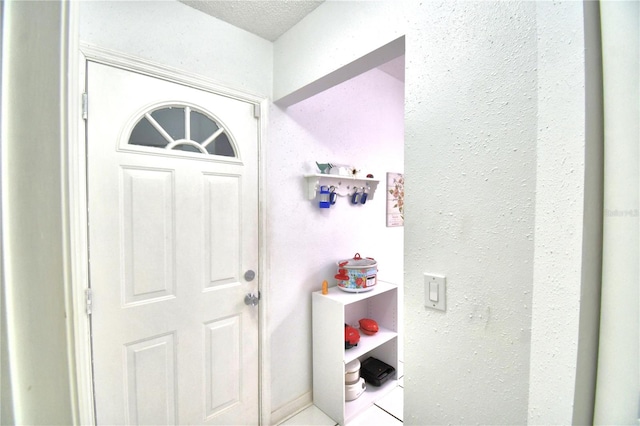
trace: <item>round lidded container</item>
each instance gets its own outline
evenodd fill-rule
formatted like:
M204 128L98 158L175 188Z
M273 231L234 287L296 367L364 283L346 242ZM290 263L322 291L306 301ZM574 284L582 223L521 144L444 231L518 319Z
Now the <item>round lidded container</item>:
M360 378L360 372L361 364L359 360L360 359L356 359L346 364L345 369L345 384L348 385L354 384L358 382Z
M351 401L357 399L366 389L365 379L361 378L354 384L349 384L345 385L345 401Z
M352 259L346 259L338 262L338 272L335 276L338 288L344 291L351 292L360 292L372 290L377 281L377 262L372 258L362 258L358 252Z

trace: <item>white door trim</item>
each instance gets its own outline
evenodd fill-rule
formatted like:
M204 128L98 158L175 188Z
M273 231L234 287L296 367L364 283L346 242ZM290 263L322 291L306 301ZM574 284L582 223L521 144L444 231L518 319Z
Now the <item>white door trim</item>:
M72 283L73 329L74 353L70 354L75 360L73 368L75 374L78 420L80 424L95 425L90 323L86 310L86 291L89 282L88 257L87 174L86 141L85 122L82 117L81 101L85 86L87 61L93 61L217 94L254 104L260 115L260 123L258 139L259 231L259 269L258 284L261 297L259 308L259 401L260 424L270 425L270 339L267 331L268 294L266 248L266 213L265 150L267 99L219 85L214 81L198 75L92 45L80 43L77 58L78 67L71 71L69 89L69 99L78 101L70 103L68 116L70 132L68 145L68 194L70 241L70 275Z

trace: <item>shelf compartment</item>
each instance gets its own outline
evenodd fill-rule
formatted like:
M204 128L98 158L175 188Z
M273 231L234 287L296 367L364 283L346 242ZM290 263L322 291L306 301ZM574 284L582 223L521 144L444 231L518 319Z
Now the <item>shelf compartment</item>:
M349 349L345 349L345 353L344 358L345 364L357 358L359 358L378 347L397 337L398 333L394 331L382 328L375 335L371 336L365 335L361 333L360 341L357 346L355 346Z
M345 414L345 423L347 423L360 413L373 405L377 401L384 397L399 385L399 381L395 378L389 380L379 387L376 387L367 383L365 392L358 398L352 401L347 401L344 408Z

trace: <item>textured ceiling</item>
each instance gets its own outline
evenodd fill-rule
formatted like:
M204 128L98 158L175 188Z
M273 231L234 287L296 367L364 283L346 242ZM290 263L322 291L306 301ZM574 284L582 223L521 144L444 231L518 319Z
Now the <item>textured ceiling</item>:
M181 2L205 13L271 41L274 41L316 8L324 1L290 0L238 0L234 1L220 0L178 0Z

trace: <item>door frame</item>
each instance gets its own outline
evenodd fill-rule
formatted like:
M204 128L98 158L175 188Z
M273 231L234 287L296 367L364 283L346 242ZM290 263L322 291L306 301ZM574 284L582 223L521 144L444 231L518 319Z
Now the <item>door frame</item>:
M69 83L69 99L79 102L69 102L69 135L67 156L68 166L67 170L70 243L69 274L72 283L73 341L71 372L75 375L75 401L78 424L95 425L94 390L91 347L91 330L90 317L87 313L87 290L89 286L87 174L86 141L86 123L83 116L83 95L85 91L87 62L92 61L216 94L253 104L259 120L258 135L258 203L259 262L258 287L260 294L258 334L259 368L258 387L259 423L265 425L270 424L270 342L267 330L268 295L266 247L266 214L267 204L265 176L267 105L268 99L226 87L208 78L122 53L88 44L79 43L77 49L70 49L77 52L77 68L70 70Z

